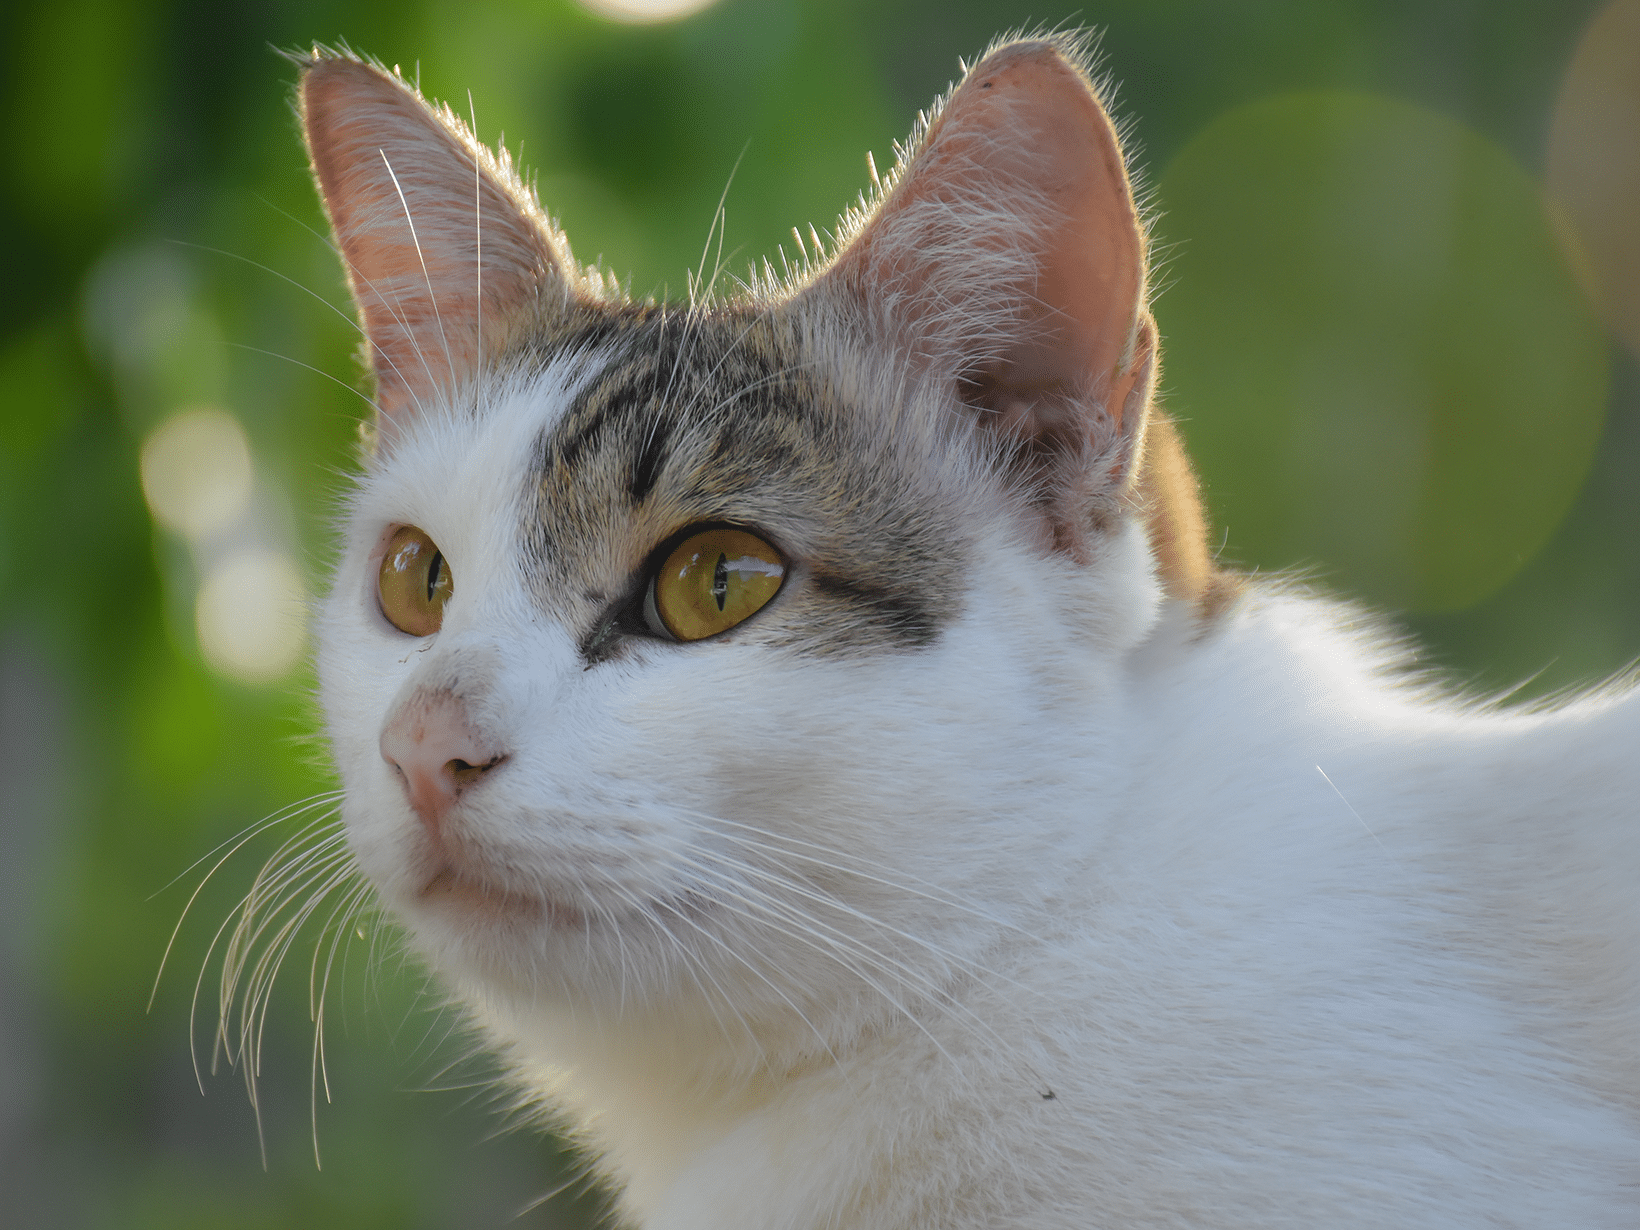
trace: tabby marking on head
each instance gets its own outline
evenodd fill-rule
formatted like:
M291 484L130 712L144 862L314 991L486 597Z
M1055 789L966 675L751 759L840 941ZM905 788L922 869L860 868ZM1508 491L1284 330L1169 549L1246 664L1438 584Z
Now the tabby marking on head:
M1119 143L1073 37L998 43L935 108L835 244L786 283L765 275L729 301L634 305L572 255L507 162L381 67L331 51L305 57L299 98L314 168L363 319L379 414L321 629L320 680L353 860L508 1062L524 1095L570 1126L620 1190L623 1214L651 1230L936 1227L1634 1226L1640 1145L1640 913L1635 906L1640 698L1626 685L1547 713L1460 706L1401 681L1400 658L1347 607L1218 570L1181 435L1152 405L1159 345L1147 304L1147 239Z

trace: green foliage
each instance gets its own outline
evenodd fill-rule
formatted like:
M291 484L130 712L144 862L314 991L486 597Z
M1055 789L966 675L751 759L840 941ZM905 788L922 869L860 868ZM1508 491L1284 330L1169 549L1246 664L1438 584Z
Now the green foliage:
M11 125L0 200L11 293L0 300L0 765L0 1172L7 1224L79 1227L476 1227L587 1225L599 1200L572 1193L508 1220L573 1172L561 1149L528 1131L496 1137L495 1093L387 928L345 943L329 999L328 1074L313 1108L308 940L297 943L268 1015L259 1087L262 1136L237 1075L209 1073L215 1015L213 936L290 826L253 840L207 882L178 933L151 1012L146 1005L167 942L212 849L266 816L331 788L303 670L270 687L236 683L211 668L195 637L194 594L227 540L188 542L151 519L139 482L139 447L156 424L189 405L222 407L245 427L257 473L244 531L290 550L317 591L330 553L329 514L353 458L363 401L351 314L293 132L290 66L267 49L343 40L421 77L493 142L504 131L584 257L631 274L634 291L683 293L729 176L724 278L790 244L790 227L827 226L865 183L864 150L884 168L915 114L993 34L1037 19L1098 22L1163 209L1167 393L1203 463L1233 558L1267 569L1302 564L1372 602L1413 607L1436 660L1496 686L1552 663L1537 689L1597 678L1640 649L1640 384L1631 358L1602 340L1560 262L1537 200L1542 137L1561 71L1594 0L1188 2L1046 9L1017 0L729 0L670 27L617 27L560 0L298 0L275 6L179 0L18 0L0 12L0 89ZM201 1098L189 1054L188 1013L204 968L195 1038L205 1073Z
M1606 340L1555 245L1536 185L1503 150L1447 116L1392 99L1341 92L1307 92L1260 100L1215 119L1171 162L1160 181L1165 237L1177 244L1158 311L1169 348L1170 405L1182 419L1232 558L1249 558L1268 568L1322 563L1339 588L1394 609L1461 611L1496 591L1546 543L1583 484L1603 422L1608 392Z

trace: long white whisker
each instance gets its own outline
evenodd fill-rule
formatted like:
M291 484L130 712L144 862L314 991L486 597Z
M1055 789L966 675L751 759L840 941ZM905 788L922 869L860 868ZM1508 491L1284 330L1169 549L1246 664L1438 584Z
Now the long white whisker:
M732 865L734 869L772 882L787 891L856 919L878 930L886 932L918 946L946 961L979 975L996 978L1021 991L1035 993L1033 989L1018 983L969 958L950 951L928 940L867 914L841 900L793 878L737 860Z
M424 276L435 318L439 330L448 372L453 382L455 375L455 369L436 296L406 198L395 171L384 150L378 150L394 184L400 200ZM430 378L434 378L423 357L423 366Z
M233 838L228 839L200 858L196 860L163 887L168 888L219 851L226 850L204 875L189 896L166 944L149 998L147 1008L151 1011L170 955L183 925L193 905L213 876L239 849L269 828L304 812L338 800L342 793L338 791L320 795L290 806L251 826Z
M223 840L210 850L196 859L147 899L153 899L194 870L231 845L236 848L252 837L279 823L287 822L309 810L339 801L345 795L342 790L321 793L295 803L290 804L232 836Z
M798 858L822 867L875 883L897 892L902 892L953 908L1012 931L1039 944L1043 941L1031 932L1015 924L986 912L943 891L939 886L915 876L907 877L905 881L890 880L853 866L793 850L785 850L786 845L805 847L836 858L852 858L845 852L795 837L771 832L753 825L699 812L687 812L692 816L713 826L723 825L741 829L767 841L759 841L719 831L719 835L761 851ZM912 886L922 884L927 891ZM782 844L771 846L770 841Z
M935 1049L960 1072L961 1067L932 1033L913 1012L878 982L834 952L829 952L814 938L801 932L775 926L776 930L790 938L828 956L863 982L880 996L902 1016L926 1036ZM744 965L769 986L811 1029L835 1064L843 1067L828 1042L796 1005L770 980L719 937L713 935L673 907L667 906L684 921L714 941L724 951Z
M703 297L709 299L722 265L722 248L726 226L726 201L739 168L751 142L748 138L732 167L713 215L695 279L696 288L703 279L706 258L711 249L714 229L718 234L718 258L715 265L713 278L705 288Z
M769 978L746 958L721 938L713 934L687 915L684 911L662 900L657 900L654 905L671 913L744 967L773 991L812 1032L834 1064L841 1068L841 1063L824 1035L798 1006Z
M310 1011L314 1025L313 1059L310 1077L310 1116L312 1141L316 1168L322 1168L317 1119L317 1088L322 1081L327 1103L332 1101L324 1043L325 1004L338 945L346 943L349 923L368 898L370 890L368 883L360 880L345 894L326 922L327 929L334 927L325 966L325 971L315 1000L314 985L320 943L315 945L314 964L310 969ZM342 915L340 926L335 926L338 915Z
M408 320L365 273L350 259L342 248L330 238L290 213L262 197L257 197L259 201L316 238L335 255L352 278L356 279L358 285L370 291L375 298L389 313L403 335L416 347L415 339ZM414 400L419 413L423 407L419 396L392 358L380 347L372 344L370 348L372 355L379 355L403 384ZM368 339L368 331L355 322L349 322Z
M740 883L735 897L745 906L768 918L781 919L804 930L796 931L775 924L774 930L820 951L817 941L824 941L830 949L830 955L844 968L880 991L852 961L844 959L845 951L885 975L908 985L949 1010L957 1013L1003 1049L1009 1049L1007 1041L967 1005L958 1000L951 991L907 963L874 949L804 910L765 891ZM980 975L992 975L987 968L953 958ZM789 889L796 886L767 873L760 873ZM909 1009L890 998L889 1002L910 1019ZM883 925L856 911L848 911L874 926ZM694 864L701 873L712 876L712 869ZM723 889L721 873L715 877L719 890ZM836 902L816 897L827 905L841 906ZM736 864L734 871L755 870Z
M217 928L208 947L195 983L190 1003L189 1022L190 1054L197 1082L204 1093L203 1075L200 1071L194 1042L199 998L202 992L205 975L211 964L211 958L224 933L237 918L243 926L243 912L252 902L252 894L248 892ZM294 840L300 840L305 834L310 834L335 816L335 811L309 822L301 829ZM212 1070L215 1071L215 1057L223 1036L223 1028L220 1017L213 1044ZM225 956L223 978L238 977L237 973L231 973ZM292 842L288 841L280 847L281 851L288 849ZM256 833L266 830L265 824L256 828ZM258 877L259 881L266 872L266 865ZM279 819L290 818L286 814ZM293 814L302 814L300 809Z
M172 245L188 248L241 262L288 284L312 298L345 322L351 329L363 335L365 331L358 321L343 309L318 292L298 280L254 259L235 252L193 242L180 240L169 240Z
M241 1009L240 1051L245 1060L245 1074L248 1082L260 1076L260 1072L268 1010L271 1004L274 979L301 928L316 909L340 885L347 882L352 873L350 868L343 868L334 874L312 893L307 904L277 934L265 958L266 969L261 968L264 962L260 962Z
M257 1022L255 1033L257 1042L252 1053L254 1065L259 1054L268 998L273 980L299 930L334 889L353 874L350 856L345 851L312 867L279 904L269 909L265 918L245 940L248 947L257 944L282 911L304 891L308 894L302 904L275 930L251 968L242 1005L241 1054L249 1035L249 1018L255 1015Z
M678 378L691 334L705 318L705 311L693 305L685 314L684 328L675 348L666 386L659 400L663 408L669 403ZM711 381L739 348L756 324L755 320L748 323L702 379L702 387L709 387ZM701 416L702 423L735 400L768 383L772 383L793 368L787 368L774 376L764 378L722 400ZM644 447L637 456L645 455L659 429L664 413L664 408L651 420ZM700 404L698 400L691 402L691 408L699 408ZM706 245L710 248L710 233Z
M483 341L482 217L482 166L480 158L475 154L473 159L475 174L475 260L477 331L477 345L476 360L478 364L483 365L485 355ZM476 109L470 89L468 95L473 140L477 141ZM475 413L478 407L478 399L481 382L474 380Z
M342 379L311 364L287 355L242 343L228 343L233 348L276 358L304 369L327 379L358 397L377 414L381 413L381 408L378 402Z
M685 408L696 412L694 424L685 431L682 440L687 441L697 437L705 437L710 430L712 417L738 400L762 388L775 384L792 371L802 370L805 365L793 365L752 382L722 397L711 407L705 407L700 398L709 387L711 380L732 355L751 330L748 325L700 381L701 389ZM660 424L660 415L652 420L646 445L651 442ZM681 341L679 357L674 364L674 376L681 359Z
M742 1012L735 1005L734 1000L705 966L695 958L674 932L655 918L639 899L614 881L605 877L605 883L632 907L634 916L645 920L670 943L677 953L682 967L701 992L703 999L727 1040L730 1036L729 1027L718 1012L712 998L699 979L704 975L730 1010L768 1068L768 1060L761 1043ZM612 923L619 929L618 922L612 919Z
M791 373L815 366L811 363L792 364L738 389L709 409L704 411L703 418L709 418L741 397L784 378ZM734 340L706 373L701 383L703 387L709 388L712 380L735 353L758 322L753 320L737 334Z
M310 879L347 860L346 850L336 849L340 844L339 834L330 833L313 846L295 852L275 865L271 861L243 899L237 912L239 920L224 959L224 980L237 979L243 971L245 961L265 930L301 889L292 885L311 883Z
M238 917L238 923L229 939L223 962L223 985L211 1067L215 1071L217 1054L225 1055L231 1064L243 1061L247 1093L253 1109L264 1167L266 1163L266 1143L257 1084L259 1037L253 1036L249 1021L261 992L258 986L263 961L253 968L241 1008L242 1020L237 1046L230 1028L233 989L243 976L245 961L245 935L252 929L258 936L268 923L255 924L258 914L274 915L306 885L299 886L293 894L285 895L282 884L278 896L270 899L266 894L269 887L280 882L291 883L290 873L284 868L311 867L317 857L321 862L334 861L337 855L326 860L322 852L334 841L335 833L325 834L317 845L305 849L295 844L317 829L322 820L310 823L295 837L283 844L274 861L286 856L282 869L269 877L266 865L237 909L226 919L213 938L194 993L194 1005L190 1010L190 1033L206 966L225 928ZM200 1079L195 1058L196 1079Z
M266 931L290 903L316 882L339 868L346 870L351 863L348 851L329 849L338 843L333 833L312 848L295 854L271 876L259 877L237 911L239 921L230 938L224 957L219 1012L224 1032L239 982L245 981L247 998L254 992L270 951L266 948L246 977L246 965ZM273 943L277 944L280 932L276 932ZM231 1050L228 1056L232 1063L235 1056Z
M992 973L987 967L948 952L931 943L872 917L836 899L814 891L775 873L737 862L728 868L717 868L680 854L680 861L704 874L754 876L788 892L921 946L955 966L977 975L987 976ZM776 909L792 921L806 923L824 932L836 941L869 957L884 970L920 984L938 999L949 999L949 992L938 983L909 964L867 947L864 942L792 902L782 900L774 894L737 879L738 891L753 896L741 899L752 908Z

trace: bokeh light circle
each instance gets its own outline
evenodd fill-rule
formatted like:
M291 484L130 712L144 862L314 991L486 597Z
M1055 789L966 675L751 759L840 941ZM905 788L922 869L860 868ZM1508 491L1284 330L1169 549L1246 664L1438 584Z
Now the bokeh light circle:
M597 16L628 24L651 24L677 20L696 14L711 6L717 0L577 0L581 7Z
M1428 611L1463 609L1495 591L1541 548L1566 512L1584 480L1603 424L1610 365L1603 335L1555 244L1536 184L1502 149L1449 117L1391 98L1330 92L1278 96L1227 112L1198 134L1165 171L1159 185L1162 251L1170 253L1156 310L1167 344L1163 390L1198 462L1230 559L1266 568L1313 567L1339 588L1392 607Z
M1563 80L1555 107L1548 146L1547 173L1549 192L1565 224L1563 232L1574 266L1610 327L1640 356L1640 0L1616 0L1596 14L1580 40Z
M151 432L142 445L140 464L143 493L156 519L194 542L200 541L226 529L243 513L251 498L254 477L248 440L236 419L221 410L206 407L182 411L170 417Z
M306 595L300 572L288 553L253 546L235 552L209 570L200 589L195 606L196 628L201 650L208 664L221 675L251 684L269 683L285 676L300 660L306 641Z

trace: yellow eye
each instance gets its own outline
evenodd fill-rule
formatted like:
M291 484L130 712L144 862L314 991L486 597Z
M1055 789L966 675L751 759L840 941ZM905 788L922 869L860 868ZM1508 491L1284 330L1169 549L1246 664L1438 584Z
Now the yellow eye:
M651 584L645 603L645 617L652 630L686 642L708 638L739 624L767 604L781 588L786 568L781 555L768 543L752 533L728 528L713 528L687 536L666 558Z
M393 534L382 561L378 581L378 594L382 612L395 627L413 636L430 636L440 629L444 607L453 591L451 572L442 554L427 534L413 526L403 526Z

